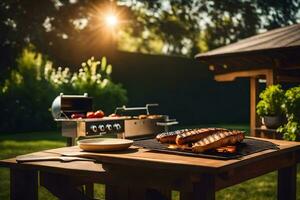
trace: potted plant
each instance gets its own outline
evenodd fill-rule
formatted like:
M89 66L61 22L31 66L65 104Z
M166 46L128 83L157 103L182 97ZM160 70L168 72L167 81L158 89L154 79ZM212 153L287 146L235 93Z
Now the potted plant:
M287 119L287 123L277 129L277 131L283 134L283 138L286 140L293 140L291 141L299 140L300 128L300 86L296 87L293 87L286 91L285 96L284 102L282 106L283 109L286 114Z
M257 114L261 117L262 121L262 124L266 126L267 128L274 129L279 127L283 122L284 117L283 116L283 110L282 106L285 96L284 90L281 87L281 85L271 85L261 92L259 96L261 100L258 103L256 108Z

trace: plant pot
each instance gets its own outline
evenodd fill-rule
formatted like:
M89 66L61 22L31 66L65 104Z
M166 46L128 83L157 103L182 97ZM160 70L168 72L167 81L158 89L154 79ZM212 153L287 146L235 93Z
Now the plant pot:
M262 120L262 124L266 126L267 128L272 129L276 129L283 124L283 117L281 116L265 116L261 118Z

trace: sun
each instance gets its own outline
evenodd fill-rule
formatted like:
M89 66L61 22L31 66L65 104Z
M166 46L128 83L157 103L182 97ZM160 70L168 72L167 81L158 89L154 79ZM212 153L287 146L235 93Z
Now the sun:
M117 19L116 15L110 14L108 15L107 15L105 20L107 25L111 27L115 27L118 23L118 17Z

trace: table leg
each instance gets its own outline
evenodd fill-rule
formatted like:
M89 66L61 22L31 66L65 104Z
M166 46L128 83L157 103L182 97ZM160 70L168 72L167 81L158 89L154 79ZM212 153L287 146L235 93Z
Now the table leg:
M172 198L172 190L168 189L160 189L159 191L166 200L171 200Z
M27 170L14 169L10 169L10 182L11 180L10 187L10 199L15 200L21 200L25 199L36 200L38 199L38 175L37 171Z
M88 184L85 184L85 193L89 198L93 199L94 197L94 184L92 183Z
M295 200L296 198L296 183L297 169L297 165L291 165L293 166L283 168L278 170L278 179L277 198L279 200Z
M215 179L213 175L203 175L201 179L201 181L193 183L193 191L191 192L180 191L180 200L215 200Z
M140 187L136 187L118 186L110 185L106 184L105 187L105 199L108 200L116 200L120 199L125 200L133 200L137 199L142 200L154 200L152 199L159 200L167 200L171 199L171 192L169 195L170 190L159 190L159 191L155 189L148 189ZM161 192L163 191L164 193Z
M154 189L146 189L145 192L145 200L154 200L152 199L159 200L170 200L171 198L171 191L166 189L167 190L161 189L160 190Z
M125 186L125 187L118 186L106 184L105 187L105 199L108 200L116 200L120 199L125 200L129 200L129 194L128 187Z
M65 175L50 173L44 172L40 172L40 184L57 197L62 200L70 200L68 199L77 200L88 200L93 199L88 196L85 196L84 193L82 185L87 183L85 183L76 177L69 176Z

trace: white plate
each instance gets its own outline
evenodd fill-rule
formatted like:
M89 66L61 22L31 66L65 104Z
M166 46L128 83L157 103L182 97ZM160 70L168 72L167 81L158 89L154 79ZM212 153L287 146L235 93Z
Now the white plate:
M111 151L124 150L129 148L133 143L133 141L131 140L126 139L110 138L97 138L93 139L87 139L81 140L77 142L80 148L84 150L85 151L91 151L95 152L106 151Z

